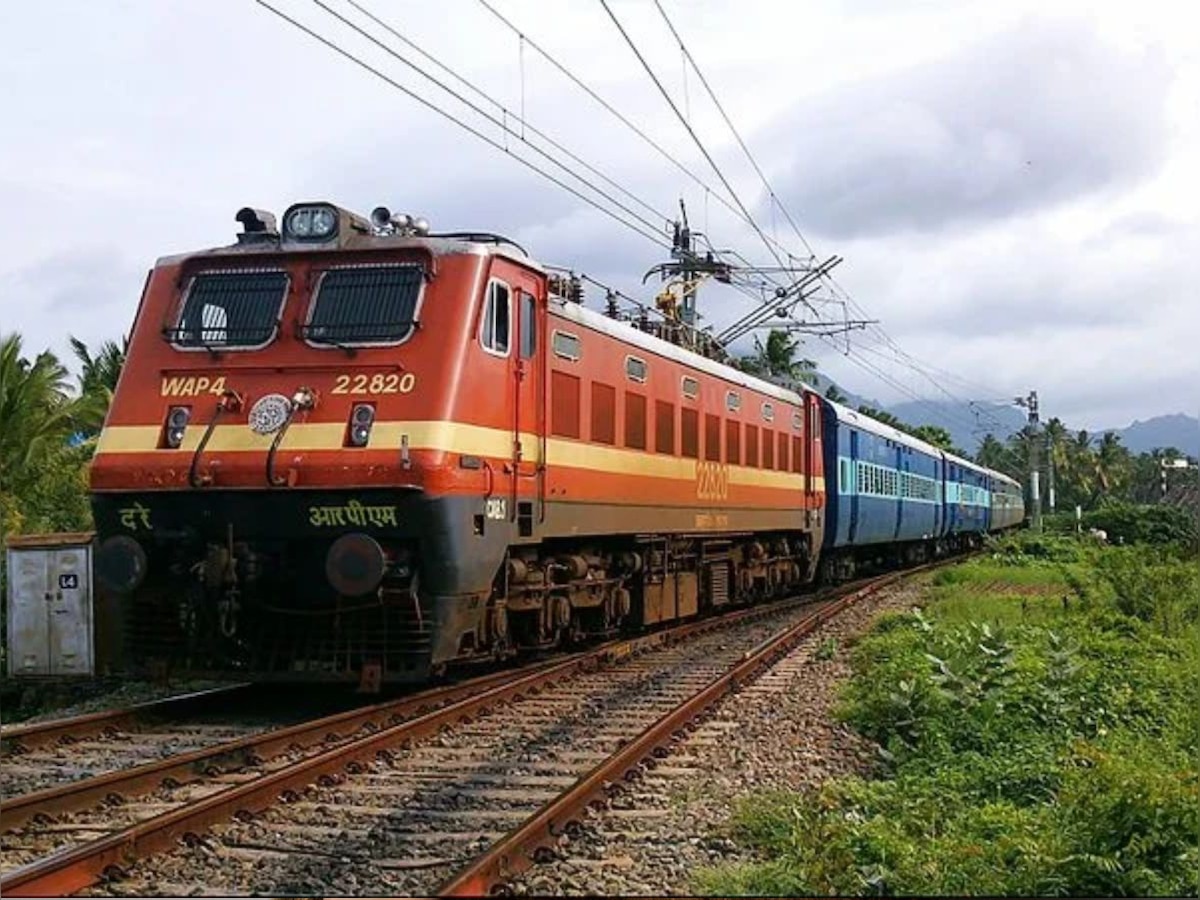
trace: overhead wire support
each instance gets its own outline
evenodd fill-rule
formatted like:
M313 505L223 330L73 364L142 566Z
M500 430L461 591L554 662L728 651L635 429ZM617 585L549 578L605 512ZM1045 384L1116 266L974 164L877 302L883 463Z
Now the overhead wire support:
M626 42L673 112L682 124L747 221L779 265L783 266L784 262L766 235L750 213L695 131L679 109L610 6L607 0L598 0Z
M274 15L405 95L458 126L480 140L514 159L522 165L586 203L625 227L663 248L669 249L670 245L665 239L652 231L647 231L623 218L610 209L544 168L508 149L504 144L444 109L434 102L418 93L344 47L264 0L253 1ZM604 192L592 186L592 190L614 203ZM573 177L586 182L577 175L571 173ZM563 164L555 162L561 168Z

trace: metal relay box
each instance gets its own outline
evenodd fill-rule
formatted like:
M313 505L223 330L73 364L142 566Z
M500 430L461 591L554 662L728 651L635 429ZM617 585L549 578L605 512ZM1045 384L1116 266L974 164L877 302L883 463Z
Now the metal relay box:
M7 605L8 671L9 676L92 676L95 670L92 563L93 535L89 533L66 533L62 534L12 536L7 541L8 600Z

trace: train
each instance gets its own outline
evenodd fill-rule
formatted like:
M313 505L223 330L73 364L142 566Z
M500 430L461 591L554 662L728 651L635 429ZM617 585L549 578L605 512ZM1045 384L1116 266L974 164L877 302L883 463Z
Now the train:
M160 258L146 278L121 375L89 469L98 583L120 602L126 666L229 672L264 679L420 682L456 667L649 628L726 607L784 597L818 580L838 581L879 563L914 563L963 549L1024 520L1020 484L831 401L806 386L793 391L746 373L695 339L670 303L660 320L586 308L578 280L537 263L514 241L491 233L433 232L426 221L379 207L367 218L326 202L293 204L282 217L245 207L235 217L243 228L231 245Z

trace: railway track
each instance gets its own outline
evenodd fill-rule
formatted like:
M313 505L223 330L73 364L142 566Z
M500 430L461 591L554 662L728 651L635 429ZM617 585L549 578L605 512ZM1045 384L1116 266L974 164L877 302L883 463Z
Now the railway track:
M164 757L228 739L247 732L270 727L278 715L252 715L246 708L256 691L252 685L239 683L150 701L121 708L9 727L0 732L0 797L12 797L53 785L88 777L100 771L129 767L149 758Z
M620 779L736 686L763 669L807 633L858 597L899 576L886 576L826 599L756 608L601 647L530 669L507 672L205 750L5 802L1 893L8 896L73 893L88 888L101 893L164 893L212 881L214 854L230 863L220 867L228 892L384 891L388 893L486 893L525 868L608 782ZM222 822L218 835L205 832Z

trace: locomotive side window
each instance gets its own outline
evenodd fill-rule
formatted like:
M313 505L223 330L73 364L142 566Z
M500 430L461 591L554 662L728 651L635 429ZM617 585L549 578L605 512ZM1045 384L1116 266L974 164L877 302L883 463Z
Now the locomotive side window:
M571 361L578 361L581 357L580 341L577 336L567 333L555 330L552 336L552 347L556 356Z
M510 288L500 281L491 281L489 285L481 331L481 340L485 350L495 355L508 356L510 341Z
M625 363L627 377L631 380L638 383L644 383L647 378L647 365L645 361L639 358L627 355Z
M177 327L164 329L164 335L177 347L186 349L237 348L256 348L264 346L274 338L288 287L288 276L283 271L242 270L199 273L193 278L187 287Z
M684 397L688 399L696 399L699 391L699 384L696 379L685 375L681 380L681 386Z
M534 297L527 293L520 293L520 329L519 338L520 346L519 351L522 359L530 359L535 355L537 343L536 336L537 331L536 312L536 302Z
M676 453L675 444L675 408L673 404L663 401L656 401L655 405L656 417L656 441L655 446L656 452L664 454L672 454Z
M302 334L310 343L335 346L358 345L388 345L400 343L410 337L415 327L417 311L425 280L422 266L410 265L367 265L329 269L320 276Z

